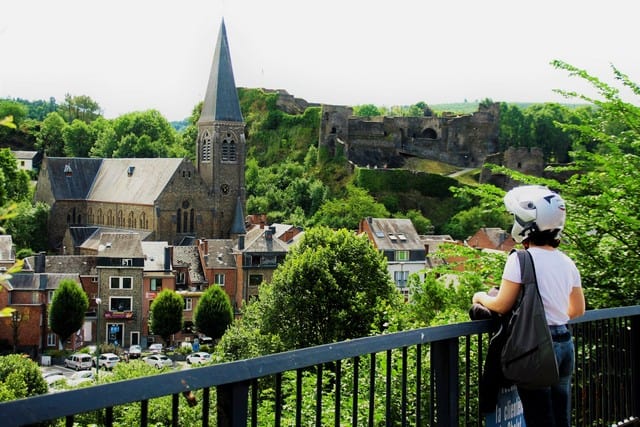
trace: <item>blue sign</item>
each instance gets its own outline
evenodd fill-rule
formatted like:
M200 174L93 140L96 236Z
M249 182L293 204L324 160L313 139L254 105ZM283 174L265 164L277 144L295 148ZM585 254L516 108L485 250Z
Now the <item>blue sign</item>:
M526 426L523 413L523 407L517 392L517 388L515 385L508 388L501 388L498 395L497 403L495 413L486 415L486 427L522 427Z

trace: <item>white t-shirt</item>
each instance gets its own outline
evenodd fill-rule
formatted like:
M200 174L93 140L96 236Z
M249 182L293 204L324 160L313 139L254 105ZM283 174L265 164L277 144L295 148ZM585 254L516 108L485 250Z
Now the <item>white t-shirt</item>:
M548 325L559 325L566 324L569 318L567 313L570 293L574 287L581 287L581 280L579 272L573 261L566 255L558 249L550 250L531 246L529 250L533 258L539 291L544 305ZM521 278L519 261L515 251L507 258L502 278L516 283L521 283Z

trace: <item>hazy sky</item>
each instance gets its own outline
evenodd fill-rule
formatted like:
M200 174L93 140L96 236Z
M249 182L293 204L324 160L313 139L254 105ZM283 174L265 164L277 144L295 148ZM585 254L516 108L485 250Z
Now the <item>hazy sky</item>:
M431 104L490 98L496 101L523 102L563 101L552 89L586 90L585 84L548 64L555 58L587 70L606 81L612 81L610 63L640 82L640 59L637 34L638 6L627 0L534 0L439 0L321 0L183 0L7 0L0 7L0 97L18 97L31 100L55 98L62 103L65 93L89 96L99 103L107 119L129 112L157 108L169 121L187 118L196 104L203 99L221 19L225 20L237 86L286 89L291 94L311 102L353 105L369 103L381 106L408 105L421 101Z

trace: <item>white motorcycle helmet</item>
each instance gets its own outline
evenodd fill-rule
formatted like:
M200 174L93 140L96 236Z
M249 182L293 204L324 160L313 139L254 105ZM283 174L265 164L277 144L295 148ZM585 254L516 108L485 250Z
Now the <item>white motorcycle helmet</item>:
M511 233L515 241L519 243L526 239L532 231L558 230L558 238L564 226L566 216L564 200L556 193L544 186L536 185L527 185L514 188L505 195L504 200L507 211L514 215L514 224Z

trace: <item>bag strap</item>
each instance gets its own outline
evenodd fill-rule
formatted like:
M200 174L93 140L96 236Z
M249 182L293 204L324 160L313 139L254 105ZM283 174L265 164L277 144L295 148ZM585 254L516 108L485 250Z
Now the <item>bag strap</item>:
M535 265L531 253L525 249L520 249L522 250L517 250L517 254L519 261L521 272L521 279L523 288L519 298L519 300L524 291L524 286L528 285L532 285L539 298L542 304L542 300L537 282L537 278L535 270Z

